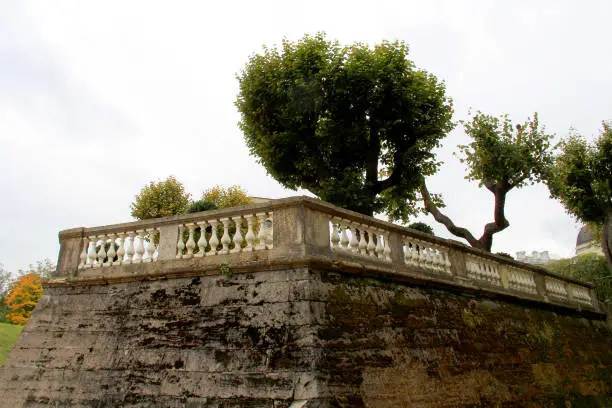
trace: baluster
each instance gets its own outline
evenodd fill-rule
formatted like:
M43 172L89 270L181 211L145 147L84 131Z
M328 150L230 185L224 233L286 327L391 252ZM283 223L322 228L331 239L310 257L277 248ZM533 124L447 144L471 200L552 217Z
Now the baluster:
M418 264L421 267L425 267L427 263L427 256L425 248L422 242L423 241L418 241L418 247L419 251Z
M208 256L216 255L218 252L217 253L217 248L219 244L219 240L217 236L217 229L218 221L216 220L210 220L209 223L211 226L211 237L209 241L210 248L211 248L207 255Z
M190 223L185 225L188 229L188 239L186 245L186 247L187 251L183 258L189 258L193 257L193 255L195 248L196 244L194 238L194 234L196 226L196 224L194 223Z
M129 264L133 262L134 252L134 232L127 232L127 236L125 241L127 242L126 248L125 250L126 258L123 263Z
M468 263L468 268L469 274L468 276L472 279L476 279L477 277L477 272L475 260L472 258Z
M413 241L412 238L408 238L406 241L407 250L406 255L406 263L410 265L415 266L416 262L415 253L418 257L418 253L416 249L416 245Z
M360 235L359 244L359 251L361 255L367 255L367 244L365 236L365 229L361 228L359 230L359 237ZM366 225L361 225L361 227L364 227Z
M347 229L349 228L347 224L344 223L340 225L341 229L340 245L343 250L349 250L349 245L350 241L347 233Z
M416 243L411 237L409 242L410 246L410 251L408 254L409 256L408 261L410 265L414 266L418 266L419 264L419 251L417 248Z
M350 248L353 253L358 253L359 251L359 241L357 238L357 228L358 224L356 223L350 223L351 227L351 231Z
M381 260L384 256L384 251L383 238L381 232L383 231L379 230L378 229L376 236L376 249L375 247L376 256Z
M132 259L134 256L134 233L130 231L125 238L125 258L122 262L128 264L132 263Z
M266 243L265 218L266 214L264 213L256 213L257 220L259 228L259 229L257 237L258 244L257 242L256 249L258 250L262 250L266 248Z
M340 241L339 233L338 228L338 222L334 216L331 221L332 226L331 239L330 237L331 248L333 249L337 249L339 245Z
M150 228L152 229L147 229L146 231L149 235L148 241L145 247L145 254L143 258L143 262L153 262L154 260L154 254L156 247L154 241L155 232L155 228Z
M389 234L386 234L384 238L384 243L383 241L384 246L384 250L383 252L385 260L385 261L390 262L392 261L391 256L391 249L389 245Z
M433 243L431 247L432 253L432 268L437 272L441 271L441 265L440 260L441 262L440 255L440 250L438 246L434 244Z
M89 239L88 255L88 259L86 267L93 267L97 256L96 245L96 237L94 236L90 236Z
M145 253L144 244L144 239L145 231L143 230L137 230L136 232L138 239L134 238L135 240L135 244L134 249L135 253L133 259L133 263L141 263L143 259L144 251Z
M233 238L234 247L232 251L230 252L234 253L238 253L242 251L242 245L243 239L241 230L242 220L242 216L238 215L240 216L232 217L232 219L235 224L236 231Z
M198 257L202 257L205 255L205 251L207 246L206 233L206 227L207 223L208 222L204 221L202 222L198 222L197 224L200 228L200 237L197 243L198 247L198 252L194 255Z
M244 217L246 218L248 227L247 228L247 232L245 236L246 244L245 251L253 251L255 250L254 245L255 236L254 232L253 223L255 217L251 214L249 214Z
M156 246L154 243L154 251L152 257L152 261L154 262L158 261L159 255L159 242ZM161 233L160 234L161 236Z
M374 257L376 257L376 251L375 253L376 246L374 238L373 230L371 229L367 231L368 237L367 251L369 256Z
M223 234L221 240L221 244L223 245L222 252L222 253L227 254L229 253L229 245L231 241L229 233L229 218L225 217L227 218L221 218L220 220L223 224L224 233Z
M433 248L432 248L428 245L426 248L426 253L427 257L426 262L426 267L433 270L435 269L434 266L434 256L435 256Z
M443 254L444 260L444 265L443 267L445 272L449 274L451 274L451 263L448 256L448 252L445 251Z
M436 246L436 268L439 272L443 272L445 270L444 269L443 248L439 246Z
M266 227L266 241L265 243L268 250L273 248L273 241L274 223L273 212L269 212L268 214L268 218L266 222L267 226L269 221L269 225L270 226Z
M404 239L403 253L404 251L404 263L408 265L409 264L411 263L411 256L412 256L411 252L411 248L409 239L406 236Z
M116 238L115 234L109 234L108 236L110 240L109 250L107 252L107 261L104 266L109 266L113 264L116 255L115 242L115 238Z
M123 259L125 255L125 233L118 233L117 236L118 236L119 246L117 252L117 260L112 264L116 265L119 265L123 263Z
M79 266L78 264L78 269L81 269L85 267L87 263L87 254L89 243L88 239L84 237L82 240L82 250L79 257L80 261Z
M181 223L178 227L177 251L176 258L179 259L183 257L183 252L185 248L185 244L183 235L184 229L183 223L182 225Z
M96 265L93 266L97 267L101 267L104 262L105 257L106 259L105 243L104 234L100 236L101 243L100 248L97 253L97 261Z

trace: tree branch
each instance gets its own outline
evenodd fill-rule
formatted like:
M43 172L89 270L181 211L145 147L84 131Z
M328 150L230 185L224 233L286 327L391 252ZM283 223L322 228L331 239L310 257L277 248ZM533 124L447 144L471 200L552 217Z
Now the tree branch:
M420 191L424 202L425 208L429 213L433 215L436 221L444 225L449 232L468 241L469 244L474 247L479 247L479 241L465 228L456 226L452 220L447 216L441 213L433 201L427 188L424 178L421 179Z

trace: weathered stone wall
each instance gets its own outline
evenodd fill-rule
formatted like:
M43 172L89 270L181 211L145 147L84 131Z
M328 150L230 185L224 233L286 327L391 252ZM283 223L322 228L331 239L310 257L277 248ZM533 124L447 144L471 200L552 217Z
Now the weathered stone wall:
M611 407L612 402L610 395L612 380L612 339L610 330L605 321L565 314L560 310L553 310L422 287L412 287L370 279L343 276L333 273L323 273L319 289L326 301L325 312L326 319L317 336L323 355L316 371L326 379L328 395L334 395L341 406L366 407Z
M1 407L83 406L92 407L118 406L131 407L447 407L502 406L553 407L612 406L612 337L607 324L598 318L528 305L373 279L302 268L288 270L84 286L55 286L48 289L0 373Z

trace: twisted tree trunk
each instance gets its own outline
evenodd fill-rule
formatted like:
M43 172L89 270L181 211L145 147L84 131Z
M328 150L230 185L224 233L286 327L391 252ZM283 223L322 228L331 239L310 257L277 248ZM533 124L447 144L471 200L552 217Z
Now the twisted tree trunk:
M435 220L445 226L449 232L458 237L465 239L472 247L484 250L491 253L493 238L494 234L505 229L510 225L504 214L506 193L511 189L506 187L505 183L485 183L486 188L493 193L495 197L494 212L494 221L486 224L483 233L479 239L476 239L468 229L455 225L453 221L447 216L442 213L432 200L424 179L422 179L420 189L426 211L433 215Z

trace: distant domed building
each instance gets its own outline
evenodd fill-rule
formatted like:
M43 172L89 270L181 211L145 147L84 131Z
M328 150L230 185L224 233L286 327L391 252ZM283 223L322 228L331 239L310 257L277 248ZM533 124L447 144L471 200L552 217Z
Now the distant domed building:
M584 225L580 230L577 236L576 243L576 255L579 255L587 253L595 253L603 256L603 252L601 247L601 243L596 238L596 234L590 226Z

